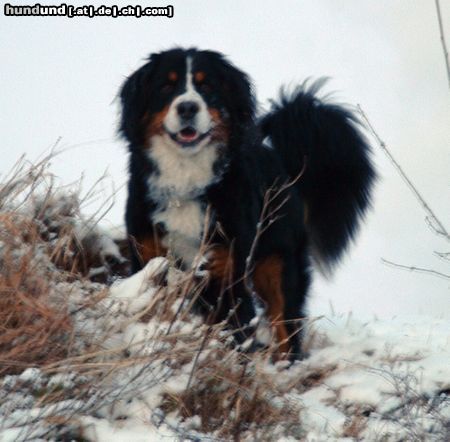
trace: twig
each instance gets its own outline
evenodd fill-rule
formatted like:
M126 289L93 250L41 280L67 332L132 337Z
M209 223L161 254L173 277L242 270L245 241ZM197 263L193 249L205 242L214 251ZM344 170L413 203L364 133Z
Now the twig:
M186 385L185 390L188 391L191 385L197 366L199 359L200 356L206 346L206 344L211 335L212 327L210 326L205 330L204 335L201 344L194 358L194 359L188 380L188 381Z
M450 252L439 252L435 251L434 254L439 258L445 261L450 261Z
M416 187L408 177L399 164L388 149L384 141L379 136L370 122L367 116L360 105L358 103L357 108L377 142L379 146L388 157L389 159L420 203L428 215L428 223L435 233L446 238L448 240L450 240L450 235L436 215L419 192Z
M450 279L450 275L445 274L432 269L420 268L421 267L403 265L381 258L382 262L389 265L399 268L411 271L415 271L419 272L432 274L446 279Z
M448 80L449 84L449 89L450 87L450 68L449 53L446 44L443 24L439 0L435 0L437 14L439 26L440 34L440 38L442 45L446 67Z
M265 192L260 217L256 227L256 232L248 255L246 259L245 271L243 278L245 287L250 296L253 292L251 277L253 272L255 253L260 239L264 232L281 217L277 214L287 202L289 199L289 195L283 198L282 201L274 206L273 205L282 194L296 183L303 175L306 169L307 161L306 156L304 159L302 168L298 175L293 179L283 184L278 189L276 186L276 182Z

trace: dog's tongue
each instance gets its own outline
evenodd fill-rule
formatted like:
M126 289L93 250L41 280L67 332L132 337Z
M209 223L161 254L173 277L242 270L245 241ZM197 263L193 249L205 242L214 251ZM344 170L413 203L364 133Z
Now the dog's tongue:
M188 141L186 142L193 141L196 137L197 139L197 132L194 128L190 127L186 127L179 132L179 138L184 141Z

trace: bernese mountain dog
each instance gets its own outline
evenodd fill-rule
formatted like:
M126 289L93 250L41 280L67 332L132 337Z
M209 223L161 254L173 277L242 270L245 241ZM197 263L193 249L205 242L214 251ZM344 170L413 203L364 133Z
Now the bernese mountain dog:
M269 112L256 116L256 102L249 77L216 51L176 48L151 55L146 63L126 79L120 91L121 109L120 133L127 141L130 155L126 224L130 244L132 272L138 271L152 258L169 254L185 269L195 269L207 274L207 281L197 303L199 309L213 322L226 321L233 330L236 341L241 344L254 332L255 298L260 300L273 327L280 354L293 359L301 357L301 333L312 260L328 271L337 263L353 238L370 203L372 189L376 174L370 158L370 146L360 130L360 123L352 110L316 97L322 82L306 83L289 93L284 92Z

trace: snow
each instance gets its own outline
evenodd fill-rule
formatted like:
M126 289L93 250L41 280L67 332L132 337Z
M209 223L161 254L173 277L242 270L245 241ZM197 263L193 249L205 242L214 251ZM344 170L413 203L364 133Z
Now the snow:
M126 441L141 442L157 442L171 440L177 436L168 429L160 428L153 428L147 423L142 422L138 420L131 420L124 422L117 422L113 424L104 419L98 419L91 417L86 417L82 420L85 427L85 431L84 435L87 440L111 442L122 442Z
M122 311L131 314L137 313L147 306L157 290L152 283L153 279L168 269L168 261L164 258L155 258L148 263L142 270L128 278L117 282L110 288L110 298L119 301L116 305L120 307Z
M318 387L298 397L302 405L302 409L300 413L300 420L309 434L327 434L337 437L342 433L344 425L346 421L346 416L333 406L326 405L327 402L335 400L335 395L328 388Z
M62 427L68 429L64 437L103 442L202 439L223 440L218 431L206 432L201 413L189 415L182 395L200 393L210 380L216 381L211 391L211 407L219 394L230 414L219 423L224 425L239 414L238 406L233 407L233 397L225 394L244 373L256 383L241 388L244 398L259 389L263 401L278 410L289 410L291 415L267 426L250 421L240 435L242 441L265 439L291 441L410 440L450 440L450 321L423 315L361 321L349 315L334 314L309 320L305 341L306 358L291 365L286 361L273 362L263 353L249 353L242 357L229 346L230 332L220 329L206 339L211 330L200 317L188 310L191 300L182 289L192 275L177 270L167 258L154 258L139 272L130 277L105 279L110 284L93 282L86 278L64 279L46 254L48 250L41 244L34 248L17 243L16 254L34 253L33 262L42 274L53 279L49 282L50 298L59 302L64 298L73 326L70 357L48 371L35 366L0 378L0 441L10 441L58 439ZM123 261L116 243L108 231L90 227L83 220L61 217L61 213L71 212L74 201L57 200L46 209L54 224L41 227L58 231L59 223L70 223L81 241L93 247L107 271L109 257ZM258 326L257 337L266 342L270 341L271 332L262 310L258 308L258 315L253 324ZM203 366L203 377L197 378L198 366ZM48 242L59 240L48 235ZM220 373L221 366L230 371ZM91 276L98 271L91 268Z
M353 416L362 410L367 411L363 416L364 424L359 436L368 441L383 434L389 441L412 437L408 425L400 416L408 411L407 403L412 399L429 400L439 398L439 392L450 390L450 353L448 345L450 326L445 321L429 318L378 320L363 323L348 317L336 316L314 320L310 328L311 341L308 358L287 368L283 363L273 364L266 362L264 369L273 379L273 383L285 389L285 397L300 407L298 418L305 441L354 440L345 433ZM84 438L91 441L110 442L127 440L140 441L157 441L178 438L179 430L199 432L200 419L197 415L184 420L176 415L165 416L163 422L158 425L154 422L164 394L181 393L187 386L192 363L170 370L157 361L145 376L147 384L135 376L143 366L136 364L109 383L110 397L117 397L109 405L98 410L95 416L81 413L80 420ZM109 300L126 319L145 308L159 290L152 281L155 275L167 269L168 263L161 258L149 263L142 271L131 277L116 282L110 289ZM64 401L50 407L14 411L4 422L1 434L2 440L20 440L20 430L32 417L49 415L68 406L86 409L85 405ZM415 416L419 416L412 431L418 427L434 441L433 431L442 431L443 422L450 422L450 405L447 393L440 396L441 405L428 415L425 406L416 405ZM167 326L150 321L146 323L130 323L125 327L119 327L122 343L140 340L141 355L150 354L151 337L157 335L159 326L166 330ZM69 388L73 386L74 376L68 373L52 376L47 385L64 385ZM30 368L17 377L24 382L40 382L40 370ZM316 382L308 386L307 378L314 373L321 373ZM189 324L183 323L180 328L189 332ZM295 440L286 435L282 440ZM3 382L11 383L11 376ZM398 419L391 419L398 412ZM212 436L204 433L205 438Z
M448 342L450 325L442 320L423 318L412 323L403 318L395 318L389 321L374 320L370 322L362 323L347 317L333 317L316 320L309 332L317 335L310 349L310 357L288 368L268 363L264 369L273 376L273 382L279 385L287 385L298 379L298 385L284 393L289 400L300 405L299 421L305 433L305 440L315 441L336 440L354 440L346 436L347 425L357 410L365 410L363 436L367 440L387 434L390 440L399 440L403 437L410 437L406 423L399 417L396 422L389 418L397 409L406 414L408 402L412 398L433 398L440 392L450 389L450 350L444 345ZM123 440L139 440L147 434L148 440L162 440L161 428L155 429L150 422L151 410L157 409L161 392L181 392L187 386L189 370L180 370L156 388L127 405L126 420L120 421L106 417L100 420L90 419L91 428L87 434L95 434L98 441ZM449 422L450 406L448 395L441 395L442 405L441 409L436 408L435 415L426 415L425 406L414 411L422 416L418 424L422 430L429 433L429 440L433 440L433 428L437 426L436 418L438 414L443 422ZM133 288L139 298L144 277L157 265L153 263L147 270L126 283L122 282L121 287ZM326 372L313 388L305 388L302 384L306 373L320 373ZM184 421L183 429L195 429L199 427L198 418ZM407 384L402 384L402 380L407 379ZM131 289L125 293L130 295Z

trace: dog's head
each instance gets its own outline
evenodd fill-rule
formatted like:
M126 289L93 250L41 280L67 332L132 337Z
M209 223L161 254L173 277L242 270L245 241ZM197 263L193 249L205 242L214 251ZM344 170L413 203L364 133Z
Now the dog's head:
M248 77L224 58L220 53L193 49L184 50L179 48L151 55L148 62L129 77L122 87L120 94L122 109L120 129L123 136L129 141L132 148L151 148L154 139L162 139L166 145L184 155L192 154L213 143L227 145L232 137L237 135L254 117L254 99Z

